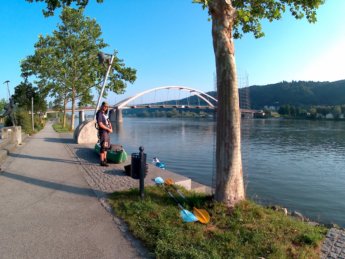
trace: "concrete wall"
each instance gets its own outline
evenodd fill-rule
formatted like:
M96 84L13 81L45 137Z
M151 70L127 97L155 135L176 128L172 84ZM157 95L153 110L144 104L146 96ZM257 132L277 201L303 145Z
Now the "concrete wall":
M12 126L10 127L5 127L1 128L1 136L2 142L8 142L12 144L20 145L22 142L22 135L21 126Z
M97 137L98 132L95 126L96 121L95 120L87 121L88 120L84 121L75 129L74 134L74 141L78 144L96 144L98 141L98 135Z
M1 132L0 153L0 162L4 161L7 157L9 153L14 151L17 146L22 144L23 135L20 126L17 126L13 127L5 127L1 128Z

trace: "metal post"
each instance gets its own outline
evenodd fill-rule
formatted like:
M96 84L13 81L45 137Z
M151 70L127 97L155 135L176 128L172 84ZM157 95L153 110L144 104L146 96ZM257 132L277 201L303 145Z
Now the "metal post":
M10 99L10 96L9 83L11 81L7 80L3 83L5 84L6 83L7 85L8 95Z
M33 97L31 97L31 110L32 124L32 131L34 131L34 104Z
M145 154L143 153L144 149L141 145L139 148L140 154L139 152L140 162L140 185L139 183L140 191L140 195L141 199L144 199L144 177L146 164L145 157L144 159Z
M9 87L9 82L11 81L7 80L3 83L5 84L6 82L7 86L8 93L9 99L9 108L10 112L9 115L11 119L13 126L16 126L15 119L12 108L14 107L14 102L13 98L11 98Z
M100 105L100 101L103 95L104 90L107 80L109 74L111 69L112 64L114 59L114 55L111 55L110 64L109 62L108 68L106 73L105 78L103 82L102 88L100 94L98 98L97 104L94 115L94 119L96 119L96 114L98 110Z
M85 122L85 111L84 110L80 110L79 113L79 126L84 120Z

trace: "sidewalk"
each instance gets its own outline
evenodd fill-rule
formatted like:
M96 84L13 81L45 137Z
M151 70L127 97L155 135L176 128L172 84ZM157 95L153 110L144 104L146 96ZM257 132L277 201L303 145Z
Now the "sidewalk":
M13 152L9 156L1 166L0 179L0 258L135 258L145 258L147 253L134 238L124 229L119 219L114 221L112 215L105 210L97 198L95 191L91 189L85 178L85 169L69 146L73 144L70 136L62 139L52 128L48 122L46 127L36 135L26 138L25 143Z

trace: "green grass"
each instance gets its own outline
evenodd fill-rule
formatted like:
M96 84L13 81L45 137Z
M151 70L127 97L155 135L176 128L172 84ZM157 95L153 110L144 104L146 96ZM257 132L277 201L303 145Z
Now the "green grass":
M68 125L67 127L63 127L63 125L59 123L55 123L54 125L53 123L53 127L56 132L61 133L72 132L70 131Z
M131 232L144 243L156 258L256 258L260 257L269 258L319 258L320 245L327 232L326 228L320 226L315 227L283 215L283 213L268 209L249 201L242 202L231 210L219 203L212 202L210 197L204 195L186 192L187 198L198 208L204 208L211 214L211 222L205 225L198 222L185 224L179 216L179 210L176 204L161 187L145 187L145 198L143 202L139 197L139 193L137 189L124 192L118 192L111 195L109 201L117 216L121 217L128 225ZM187 204L183 204L187 209L192 210Z

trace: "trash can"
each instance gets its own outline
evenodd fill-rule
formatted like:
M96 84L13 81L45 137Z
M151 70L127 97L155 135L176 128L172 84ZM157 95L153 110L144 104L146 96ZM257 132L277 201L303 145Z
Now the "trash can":
M140 179L140 176L141 170L144 174L144 178L146 175L147 170L146 165L146 154L142 152L143 158L141 161L140 153L132 153L131 156L131 174L130 174L133 179Z

